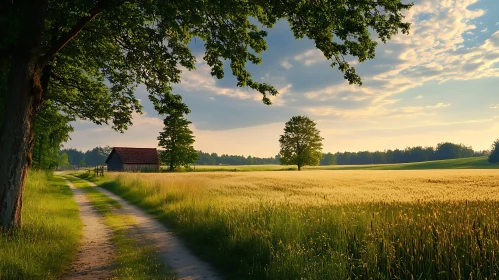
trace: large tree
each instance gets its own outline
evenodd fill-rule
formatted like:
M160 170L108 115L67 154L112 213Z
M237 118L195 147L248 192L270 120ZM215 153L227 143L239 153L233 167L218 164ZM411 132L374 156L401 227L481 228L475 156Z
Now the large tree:
M297 165L299 170L306 165L318 165L322 157L322 142L323 138L320 136L320 132L316 127L316 123L306 116L293 116L285 125L284 134L280 136L279 142L280 144L280 157L281 164L290 165Z
M191 53L188 43L196 36L206 45L204 59L211 68L211 74L218 78L224 77L224 63L228 62L239 87L248 87L262 93L263 103L270 104L269 96L278 93L270 84L255 82L246 68L247 62L258 64L262 61L258 55L266 49L265 30L281 19L287 20L296 38L307 37L315 41L316 47L341 71L350 83L361 84L360 78L348 63L349 56L357 57L359 61L374 58L376 45L374 33L384 42L397 32L408 33L409 23L404 22L402 12L411 7L398 0L347 0L339 2L335 0L278 0L274 1L220 0L91 0L69 1L29 0L0 1L0 96L5 104L0 131L0 227L8 230L21 224L22 195L33 146L33 121L42 104L49 99L65 114L89 120L98 124L111 123L116 130L123 130L132 124L132 112L140 112L141 106L134 94L135 86L145 84L154 103L170 94L171 84L180 82L181 69L194 70L195 57Z

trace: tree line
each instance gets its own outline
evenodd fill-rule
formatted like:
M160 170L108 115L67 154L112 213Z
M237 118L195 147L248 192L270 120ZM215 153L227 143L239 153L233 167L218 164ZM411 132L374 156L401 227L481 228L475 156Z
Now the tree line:
M381 164L404 163L440 160L462 158L488 155L488 151L474 151L472 147L461 144L457 144L449 142L443 142L445 143L440 143L435 147L421 147L423 146L409 147L402 150L400 149L370 152L369 151L349 152L337 153L333 155L335 162L331 164L346 165L369 164ZM323 165L322 159L320 164Z
M81 167L91 166L104 165L106 160L112 149L112 147L107 146L103 147L96 147L92 149L85 152L73 148L63 149L59 151L59 166L62 167L74 166ZM67 160L64 159L67 158Z
M489 154L487 150L481 151L474 151L472 147L448 142L440 143L435 147L425 147L419 146L402 149L391 149L383 151L371 151L323 153L320 160L320 165L348 165L371 164L382 164L403 163L450 159L480 156L485 156ZM280 154L273 157L260 157L237 155L210 153L199 150L196 151L198 159L194 164L199 165L250 165L281 164L281 159ZM66 153L69 165L81 167L103 165L112 148L109 145L104 147L96 147L85 152L73 148L63 149L59 151L59 157Z

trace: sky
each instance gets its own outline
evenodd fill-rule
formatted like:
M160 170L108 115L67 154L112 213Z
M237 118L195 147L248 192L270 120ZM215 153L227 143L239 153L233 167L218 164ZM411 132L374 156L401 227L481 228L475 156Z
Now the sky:
M348 85L339 69L334 69L310 39L295 40L285 20L268 30L268 50L262 54L263 64L248 67L255 80L269 82L279 90L280 94L272 99L273 106L264 105L259 94L247 88L238 88L228 68L224 79L218 80L210 75L210 69L203 60L203 44L198 40L191 42L192 53L198 57L195 70L182 73L182 83L175 85L173 93L180 94L192 112L187 117L191 122L196 141L194 145L195 149L211 153L260 156L275 156L279 151L278 137L282 134L285 122L295 115L307 115L316 122L323 138L323 152L399 149L411 146L434 146L438 143L448 141L472 146L476 150L488 149L499 134L499 0L415 0L413 8L406 13L406 21L413 23L409 35L398 34L384 45L381 41L376 50L376 58L362 63L352 62L363 81L363 86ZM157 137L164 124L148 100L146 88L140 85L135 92L144 107L142 115L134 114L133 125L123 134L113 131L110 126L100 126L81 120L72 123L75 129L65 147L85 150L100 146L157 147Z

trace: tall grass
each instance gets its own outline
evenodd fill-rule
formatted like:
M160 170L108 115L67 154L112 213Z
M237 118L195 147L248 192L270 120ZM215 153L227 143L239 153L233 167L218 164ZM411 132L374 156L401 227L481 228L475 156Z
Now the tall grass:
M212 262L232 279L495 279L499 266L499 194L496 188L498 172L494 170L456 172L457 171L314 171L306 172L167 174L110 174L100 182L103 186L146 209L157 214L160 219L172 226L183 236L193 250Z
M62 179L45 173L31 170L28 177L24 195L24 206L22 211L23 219L22 229L14 231L12 235L0 235L0 279L59 279L66 268L68 268L77 251L81 234L82 224L78 214L78 208L72 197L72 192Z

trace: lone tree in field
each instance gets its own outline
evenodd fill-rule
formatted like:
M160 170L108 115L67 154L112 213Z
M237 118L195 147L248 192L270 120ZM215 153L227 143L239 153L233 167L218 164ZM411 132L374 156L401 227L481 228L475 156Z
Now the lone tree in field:
M280 160L282 165L297 165L300 171L301 167L307 165L318 165L322 157L322 142L323 138L320 136L320 132L316 127L316 123L306 116L293 116L285 125L284 134L280 136L279 142L281 147L280 152Z
M492 148L490 153L488 157L488 162L491 163L498 163L499 161L499 139L496 139L492 145Z
M141 105L134 92L139 83L145 85L149 93L149 97L155 104L170 95L172 84L179 83L182 70L194 70L195 58L188 44L195 38L204 43L205 51L203 58L211 68L211 74L218 79L224 78L226 61L237 80L237 86L250 88L261 93L264 104L270 104L269 96L277 95L277 90L271 85L255 81L247 70L247 63L261 64L260 53L266 49L266 30L282 19L287 20L296 38L309 37L331 62L331 67L338 67L350 84L361 84L361 79L347 61L355 56L359 62L374 58L377 38L384 43L398 32L407 33L411 24L405 22L402 12L412 7L397 0L347 0L343 1L329 0L316 1L302 0L249 1L245 0L168 0L135 1L131 0L89 0L73 1L18 0L14 1L0 1L0 65L0 135L0 229L9 230L21 224L22 196L34 143L33 124L42 105L49 100L65 115L89 120L97 124L112 123L115 130L122 131L132 124L132 113L141 111Z
M195 141L191 131L188 126L191 122L184 118L184 114L188 114L190 111L184 103L181 103L181 97L178 95L174 95L174 103L171 102L163 107L165 111L159 110L162 112L168 114L164 121L164 128L159 137L158 136L159 144L157 144L165 149L159 153L162 162L168 164L170 171L174 171L178 166L187 166L199 159L196 151L192 145Z

